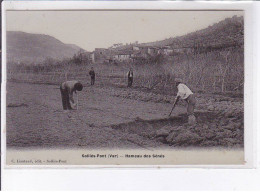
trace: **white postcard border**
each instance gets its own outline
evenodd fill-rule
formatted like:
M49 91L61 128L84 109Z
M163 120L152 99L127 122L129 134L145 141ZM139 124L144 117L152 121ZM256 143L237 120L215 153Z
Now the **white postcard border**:
M197 166L191 165L173 165L167 166L163 165L159 167L185 167L226 168L238 168L242 167L247 168L251 168L255 166L254 151L256 136L255 138L256 129L253 128L253 115L252 108L253 110L252 97L252 89L251 85L253 81L252 73L253 69L253 63L252 59L253 55L253 51L252 10L252 2L238 2L234 3L230 2L177 2L161 1L149 2L145 1L141 2L86 2L71 2L67 1L63 2L47 2L39 1L41 2L25 1L21 2L17 1L8 1L3 3L2 13L3 12L2 22L3 26L2 31L2 65L2 94L7 94L6 93L6 42L5 44L6 28L5 24L6 20L6 10L81 10L118 10L116 9L125 10L201 10L205 9L210 10L245 10L245 85L245 148L244 146L246 164L241 166L223 165L202 165L204 166L196 165ZM2 102L2 115L1 120L2 128L2 148L3 158L2 162L5 168L7 167L5 162L6 154L6 139L5 135L6 123L6 96L2 95L1 104ZM100 168L100 166L95 166L83 165L78 168L83 168L96 167ZM21 168L42 168L38 166L24 166ZM54 166L61 168L76 167L72 165L73 166ZM105 167L119 167L114 165L110 166L104 166ZM148 166L131 166L132 167L146 167ZM149 165L148 167L158 167L158 166ZM120 167L129 167L129 166L120 165ZM50 166L44 166L43 168L50 168Z

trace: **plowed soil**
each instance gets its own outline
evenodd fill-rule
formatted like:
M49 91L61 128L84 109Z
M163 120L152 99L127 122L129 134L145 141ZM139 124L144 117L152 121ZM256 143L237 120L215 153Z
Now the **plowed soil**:
M62 111L61 97L58 85L35 84L8 82L7 87L7 134L6 139L8 148L85 148L94 149L111 148L118 149L125 148L130 149L134 148L149 149L179 147L226 147L231 148L243 147L244 132L243 111L243 100L211 95L205 96L201 95L197 95L197 99L198 103L195 115L197 119L197 124L192 126L188 125L185 103L180 103L173 112L172 116L168 117L174 97L147 92L134 88L130 88L107 86L92 86L86 85L81 93L79 91L79 103L78 110L66 111Z

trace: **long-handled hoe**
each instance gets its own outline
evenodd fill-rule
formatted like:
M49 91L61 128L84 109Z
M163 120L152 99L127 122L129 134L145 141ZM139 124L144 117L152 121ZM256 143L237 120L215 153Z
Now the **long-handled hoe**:
M174 108L175 108L175 104L177 103L174 103L170 113L169 116L170 117Z
M76 110L78 110L78 92L76 95L77 101Z

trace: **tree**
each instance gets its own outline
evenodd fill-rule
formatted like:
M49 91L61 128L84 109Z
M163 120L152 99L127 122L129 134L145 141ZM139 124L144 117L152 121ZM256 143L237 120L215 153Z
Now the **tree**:
M223 63L219 63L217 66L221 77L221 92L224 92L225 90L225 83L227 74L230 67L230 61L231 57L230 50L226 51L224 51L220 53L224 60L223 59Z

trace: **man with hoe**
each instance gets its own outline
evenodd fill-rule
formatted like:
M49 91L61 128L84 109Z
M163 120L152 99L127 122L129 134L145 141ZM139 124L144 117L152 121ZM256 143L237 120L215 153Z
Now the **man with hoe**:
M75 81L69 81L63 82L60 86L60 88L62 100L63 109L66 110L68 110L77 109L78 105L78 95L77 98L77 102L75 103L73 98L73 94L74 92L77 96L77 91L82 91L83 87L83 86L79 81L73 80Z
M174 102L173 107L169 115L170 116L172 112L175 107L175 106L179 100L180 99L185 100L187 103L187 108L188 120L189 124L194 124L196 123L196 119L194 115L194 110L196 102L195 96L194 95L192 91L183 83L182 84L182 80L178 78L175 79L176 86L178 90L178 92Z

